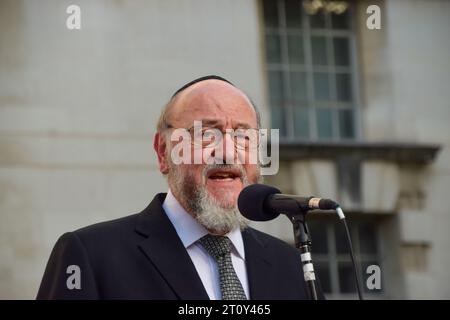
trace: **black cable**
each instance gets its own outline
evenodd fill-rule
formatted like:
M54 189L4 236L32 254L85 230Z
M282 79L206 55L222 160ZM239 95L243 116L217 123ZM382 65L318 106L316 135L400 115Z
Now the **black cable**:
M357 267L354 256L353 248L350 234L348 226L346 222L346 218L342 219L341 219L344 224L345 227L348 244L351 258L353 266L354 274L356 282L357 289L358 295L360 300L364 300L362 294L360 282L359 275Z

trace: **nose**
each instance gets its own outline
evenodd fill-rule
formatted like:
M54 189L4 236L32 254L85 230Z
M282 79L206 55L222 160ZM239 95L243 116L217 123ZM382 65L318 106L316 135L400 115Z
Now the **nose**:
M225 164L235 164L236 160L236 148L234 139L232 138L232 134L228 133L224 132L226 133L222 133L222 138L219 145L220 146L216 146L221 149L222 152L217 154L213 150L215 159Z

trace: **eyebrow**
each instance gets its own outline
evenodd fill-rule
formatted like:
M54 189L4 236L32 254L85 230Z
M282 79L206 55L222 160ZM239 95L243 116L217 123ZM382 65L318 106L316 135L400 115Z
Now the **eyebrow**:
M201 120L202 124L213 125L220 124L221 121L217 119L203 119Z
M220 124L221 122L221 120L217 119L202 119L202 124L211 125L211 126ZM236 128L248 129L252 129L252 125L251 127L249 124L242 122L238 122L234 124Z
M237 125L236 126L237 128L250 129L253 127L251 126L250 125L246 123L239 122L235 124Z

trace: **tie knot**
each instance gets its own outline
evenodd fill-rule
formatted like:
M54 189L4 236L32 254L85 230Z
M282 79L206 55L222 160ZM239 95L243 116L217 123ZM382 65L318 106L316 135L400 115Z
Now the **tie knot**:
M198 240L199 242L212 257L216 260L225 256L230 253L231 249L231 242L229 238L224 236L217 236L208 234Z

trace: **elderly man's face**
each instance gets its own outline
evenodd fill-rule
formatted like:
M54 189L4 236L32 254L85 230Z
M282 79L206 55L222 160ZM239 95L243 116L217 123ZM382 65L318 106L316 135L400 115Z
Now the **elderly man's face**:
M216 128L223 132L227 129L240 129L257 128L257 119L255 110L246 96L238 89L222 81L214 80L207 80L196 84L180 93L168 114L169 124L174 128L192 128L195 121L202 121L202 126ZM201 164L186 164L174 165L170 157L172 148L179 142L166 141L167 145L164 149L156 147L159 157L161 171L169 174L169 185L172 191L177 190L182 193L179 197L190 197L189 190L204 190L221 208L232 208L236 206L238 195L245 185L257 182L259 178L259 168L257 164L233 164L229 166L221 166ZM236 150L234 143L229 135L225 135L223 146L223 160L225 164L227 154L235 156L237 152L249 153L249 151ZM218 158L213 149L202 149L207 157ZM193 185L182 186L172 185L175 181ZM179 175L184 179L171 179L171 175ZM192 152L197 147L192 145ZM228 145L232 147L227 149Z

